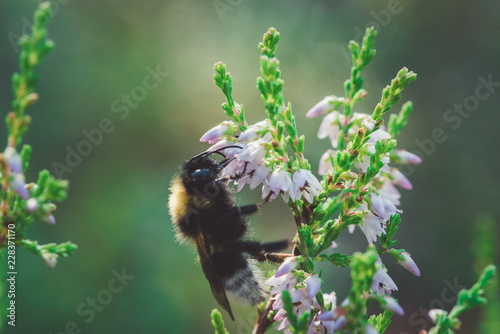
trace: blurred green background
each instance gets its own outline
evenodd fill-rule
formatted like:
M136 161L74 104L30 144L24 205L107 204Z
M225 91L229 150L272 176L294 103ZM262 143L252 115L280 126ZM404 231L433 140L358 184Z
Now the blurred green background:
M404 92L404 100L412 100L415 106L409 125L398 139L400 147L420 152L419 143L426 143L428 152L421 154L424 162L409 174L415 190L402 192L403 223L398 235L399 245L411 252L423 275L419 279L385 258L390 274L401 290L395 293L407 315L394 318L390 333L415 333L431 325L424 316L429 308L452 308L448 282L469 286L475 281L471 244L474 221L480 212L488 212L499 221L498 190L500 186L499 127L500 86L493 87L490 97L479 101L467 118L447 122L443 117L454 104L472 103L481 76L499 82L500 2L481 0L411 1L339 1L255 0L183 1L53 0L54 16L49 25L49 37L56 42L55 52L40 66L39 101L29 112L33 120L24 142L33 146L32 164L26 178L34 180L36 171L46 168L52 171L54 162L65 164L67 153L86 139L83 131L97 130L102 119L109 119L113 128L74 169L61 175L70 181L69 197L56 211L57 226L37 222L28 228L28 237L43 243L73 241L80 247L72 257L60 260L54 271L46 268L42 260L21 248L17 253L17 325L14 329L4 325L3 333L72 333L77 328L83 333L212 333L209 314L216 305L199 265L195 263L195 249L176 242L166 206L170 180L184 160L208 148L197 140L207 130L226 118L220 108L224 95L213 85L213 63L223 60L234 77L234 99L243 104L250 123L261 120L266 115L255 85L259 70L257 45L268 27L276 27L282 36L277 52L285 82L285 96L292 104L299 128L306 136L306 153L316 172L319 158L330 143L315 139L320 119L305 119L305 112L326 95L342 95L350 64L345 55L348 40L359 37L366 26L374 24L379 31L376 43L378 54L364 72L368 98L358 105L358 111L370 113L380 97L381 90L403 65L418 73L418 80ZM28 29L37 1L0 0L0 109L3 117L9 111L11 98L10 77L17 68L15 38ZM278 199L250 219L254 239L269 241L294 235L294 225L287 207ZM256 317L254 309L235 306L236 323L223 314L230 333L248 333ZM347 269L328 271L326 287L337 291L341 301L349 284ZM348 253L366 246L366 239L358 229L354 235L342 235L338 249ZM114 270L134 276L120 292L107 296L106 291ZM168 72L153 90L140 90L149 68ZM480 312L466 313L462 333L475 333ZM260 192L246 189L236 196L241 204L259 201ZM90 317L90 299L107 297L106 304ZM434 129L442 128L447 139L440 143L429 144ZM132 92L141 97L128 107L119 99ZM0 144L4 147L6 135L3 127ZM0 313L4 319L5 294Z

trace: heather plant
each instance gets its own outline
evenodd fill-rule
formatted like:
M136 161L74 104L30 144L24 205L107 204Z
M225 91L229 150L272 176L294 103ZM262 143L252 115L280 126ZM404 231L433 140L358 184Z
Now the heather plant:
M373 27L367 29L361 44L351 41L349 45L352 58L351 77L344 82L344 96L331 95L324 98L306 113L306 117L323 117L317 135L319 139L329 139L329 147L320 158L317 174L313 171L304 151L305 136L300 134L290 102L285 100L279 60L275 56L280 35L274 28L270 28L259 45L260 55L260 77L256 80L265 108L265 119L255 124L247 124L244 106L235 101L232 94L232 76L221 62L215 64L215 83L227 98L221 107L229 119L211 129L200 138L212 145L209 150L221 150L229 161L222 173L236 185L236 191L241 191L247 183L251 190L260 187L263 199L271 201L281 196L292 212L296 228L293 250L290 255L265 282L270 292L269 299L260 305L253 333L263 333L273 324L277 330L287 333L385 333L394 314L403 315L404 311L390 292L399 290L383 261L393 260L414 275L421 276L418 267L407 250L396 246L395 235L401 222L400 195L398 188L412 190L412 184L400 170L402 165L419 163L421 158L397 146L396 138L406 125L413 106L409 101L403 104L398 112L389 115L390 109L402 100L402 91L418 76L406 68L401 69L390 83L382 91L382 97L370 114L355 111L356 104L366 97L367 93L363 86L362 71L375 55L374 43L376 32ZM443 310L432 310L430 316L437 324L429 333L452 333L460 324L458 317L463 311L484 304L483 290L495 274L495 266L488 266L472 289L460 291L456 305L449 313ZM322 284L326 278L318 268L320 262L327 262L334 266L350 268L352 284L345 300L337 300L336 291L324 291ZM352 233L359 228L366 238L367 247L353 254L345 254L335 251L337 241L343 233ZM216 333L227 333L219 311L213 310L212 321ZM377 304L379 312L369 314L369 304Z
M77 246L69 241L61 244L50 243L42 244L27 238L27 226L36 221L44 222L52 225L56 223L54 212L56 208L55 202L59 202L67 198L68 181L55 179L47 170L43 170L38 173L38 179L34 182L27 182L25 175L29 165L32 150L30 145L22 143L23 136L27 130L32 118L26 114L26 109L34 104L39 97L35 90L38 78L35 72L36 68L54 48L54 43L47 38L47 31L46 26L51 18L51 7L49 1L40 4L34 14L32 31L30 36L24 35L19 38L19 72L12 74L12 85L14 96L12 104L12 111L8 112L5 119L7 127L7 146L0 155L0 181L2 186L1 191L0 217L1 221L0 242L0 249L7 248L7 272L16 272L15 265L16 248L25 248L32 252L41 256L50 268L54 267L59 257L65 257L71 254L76 250Z

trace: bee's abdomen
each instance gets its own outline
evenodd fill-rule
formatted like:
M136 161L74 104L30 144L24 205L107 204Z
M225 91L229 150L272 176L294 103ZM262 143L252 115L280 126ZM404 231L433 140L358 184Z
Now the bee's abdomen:
M215 269L221 279L228 294L239 303L254 306L267 299L267 293L262 281L262 276L258 268L248 259L244 257L242 253L226 250L212 254L212 260Z

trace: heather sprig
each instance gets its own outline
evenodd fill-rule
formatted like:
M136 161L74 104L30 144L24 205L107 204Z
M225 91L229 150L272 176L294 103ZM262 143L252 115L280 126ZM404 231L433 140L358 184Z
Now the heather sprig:
M239 192L247 183L251 190L261 186L263 199L268 202L281 195L292 211L296 227L293 250L276 271L265 283L270 289L270 298L260 306L254 333L263 333L273 322L277 323L276 329L288 333L383 333L389 325L393 314L404 315L403 309L390 294L398 289L381 258L390 254L394 261L415 275L421 276L418 267L408 251L396 248L395 235L402 221L401 194L398 188L412 190L412 183L397 169L400 164L419 163L422 159L407 151L397 148L396 137L406 125L413 106L411 102L405 102L398 114L390 115L387 129L383 121L389 110L402 99L402 91L416 78L416 74L405 68L401 69L389 85L382 90L382 97L371 114L355 112L355 105L366 96L361 73L375 55L374 45L376 33L375 28L368 28L361 44L351 41L350 46L353 62L349 79L344 82L344 97L328 96L308 110L306 117L324 116L318 132L318 139L329 138L331 145L320 158L318 174L324 176L320 182L313 172L304 152L304 136L299 134L290 102L286 102L283 94L284 82L276 55L280 35L274 28L270 28L259 45L260 57L260 76L257 80L257 88L261 93L266 119L249 126L231 96L233 80L221 62L216 64L215 82L227 98L222 108L231 119L217 125L202 136L201 140L213 144L208 150L222 150L228 162L221 174L234 182ZM350 268L352 286L346 299L338 303L335 291L325 292L322 285L326 277L317 269L320 262L328 262L337 267ZM359 228L367 239L367 250L350 255L331 251L337 247L337 241L345 230L353 233ZM479 304L477 289L461 298L468 308ZM220 315L212 313L212 321L217 333L222 332ZM368 315L368 306L373 302L379 306L380 313ZM451 315L460 314L462 308Z
M38 94L34 91L38 80L35 69L54 48L54 43L48 39L46 26L51 16L51 7L49 2L44 2L39 5L34 15L32 32L30 36L24 35L19 39L20 50L19 59L19 72L12 75L12 83L14 98L12 105L12 111L7 114L6 121L8 138L5 150L0 155L0 164L1 170L0 181L2 185L0 211L2 228L0 232L0 248L23 247L37 254L41 255L49 267L54 267L59 256L65 257L71 254L76 250L77 246L69 242L58 245L52 243L40 246L37 241L26 240L26 227L36 219L51 224L56 224L54 213L56 206L54 202L62 201L67 198L68 181L55 179L47 170L40 171L37 182L25 183L25 173L29 166L31 154L31 146L24 144L18 151L19 146L31 120L30 116L26 114L26 109L38 100Z
M454 330L459 329L461 324L459 317L463 312L484 305L488 301L484 297L485 287L489 285L496 275L496 267L493 265L488 265L483 271L477 282L469 289L462 289L458 295L456 304L449 313L443 310L435 309L429 311L429 317L434 321L435 325L428 333L431 334L452 334L456 332Z

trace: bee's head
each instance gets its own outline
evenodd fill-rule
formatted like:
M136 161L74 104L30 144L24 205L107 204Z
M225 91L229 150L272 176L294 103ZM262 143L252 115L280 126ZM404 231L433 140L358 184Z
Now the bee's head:
M238 146L226 146L214 151L207 151L199 154L187 161L184 166L183 181L187 189L190 190L198 189L200 191L214 184L219 177L220 172L227 164L229 162L224 153L220 152L225 149L234 147L241 148ZM221 155L225 159L219 162L208 157L213 154Z

